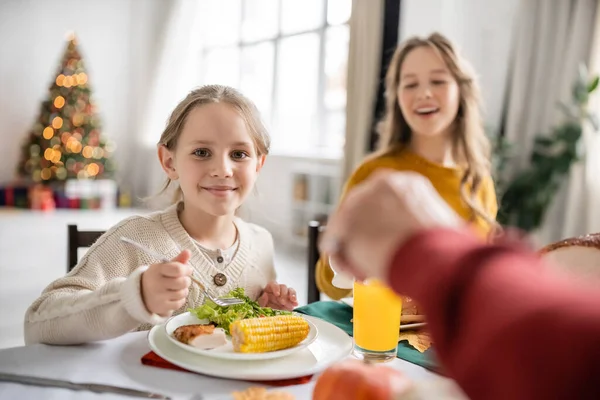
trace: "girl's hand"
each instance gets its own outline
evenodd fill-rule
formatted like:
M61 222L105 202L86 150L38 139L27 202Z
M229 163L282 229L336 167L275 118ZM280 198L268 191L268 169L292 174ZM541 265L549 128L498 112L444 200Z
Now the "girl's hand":
M268 307L276 309L291 311L298 306L296 292L293 288L289 288L285 285L273 281L267 284L258 300L259 305L262 307Z
M191 256L189 250L184 250L170 262L150 265L148 269L141 275L141 284L142 298L148 311L163 317L167 317L180 308L186 303L191 280L192 269L187 263Z

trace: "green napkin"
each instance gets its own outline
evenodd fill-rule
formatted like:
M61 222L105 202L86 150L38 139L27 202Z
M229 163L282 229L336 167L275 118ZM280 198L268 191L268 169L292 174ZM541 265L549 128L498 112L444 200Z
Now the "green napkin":
M345 331L348 335L352 336L353 332L353 325L351 321L353 317L353 308L343 303L332 301L319 301L295 309L294 311L319 318L331 323ZM433 351L431 348L421 353L403 340L398 343L397 353L397 357L436 372L439 372L439 366L435 359Z

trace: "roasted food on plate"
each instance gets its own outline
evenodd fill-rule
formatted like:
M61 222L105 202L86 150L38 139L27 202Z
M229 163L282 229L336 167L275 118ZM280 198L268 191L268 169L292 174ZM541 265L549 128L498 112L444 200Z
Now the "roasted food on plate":
M406 296L402 296L402 316L416 315L420 315L418 304L411 298Z
M251 387L241 392L233 392L232 394L234 400L294 400L295 398L292 394L285 392L280 391L276 391L268 392L265 388L259 387Z
M198 324L194 325L186 325L178 327L173 333L173 336L180 342L205 350L211 349L225 345L227 342L225 331L221 328L217 328L212 324L202 325L204 324Z

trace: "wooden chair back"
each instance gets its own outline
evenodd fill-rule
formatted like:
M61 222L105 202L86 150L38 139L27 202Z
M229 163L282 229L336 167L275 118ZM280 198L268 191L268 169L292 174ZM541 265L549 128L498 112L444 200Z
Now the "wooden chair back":
M78 260L78 249L91 247L93 244L101 235L105 233L104 231L86 231L78 230L77 225L71 224L68 227L68 253L67 258L68 262L67 267L67 273L71 271L77 264Z

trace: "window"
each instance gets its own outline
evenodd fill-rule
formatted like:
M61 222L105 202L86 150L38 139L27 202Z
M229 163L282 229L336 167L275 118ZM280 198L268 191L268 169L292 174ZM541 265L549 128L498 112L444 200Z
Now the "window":
M202 53L201 84L224 84L238 88L256 103L272 134L272 146L275 153L303 153L342 157L345 133L346 78L349 38L349 21L352 0L204 0L201 14L203 41Z

